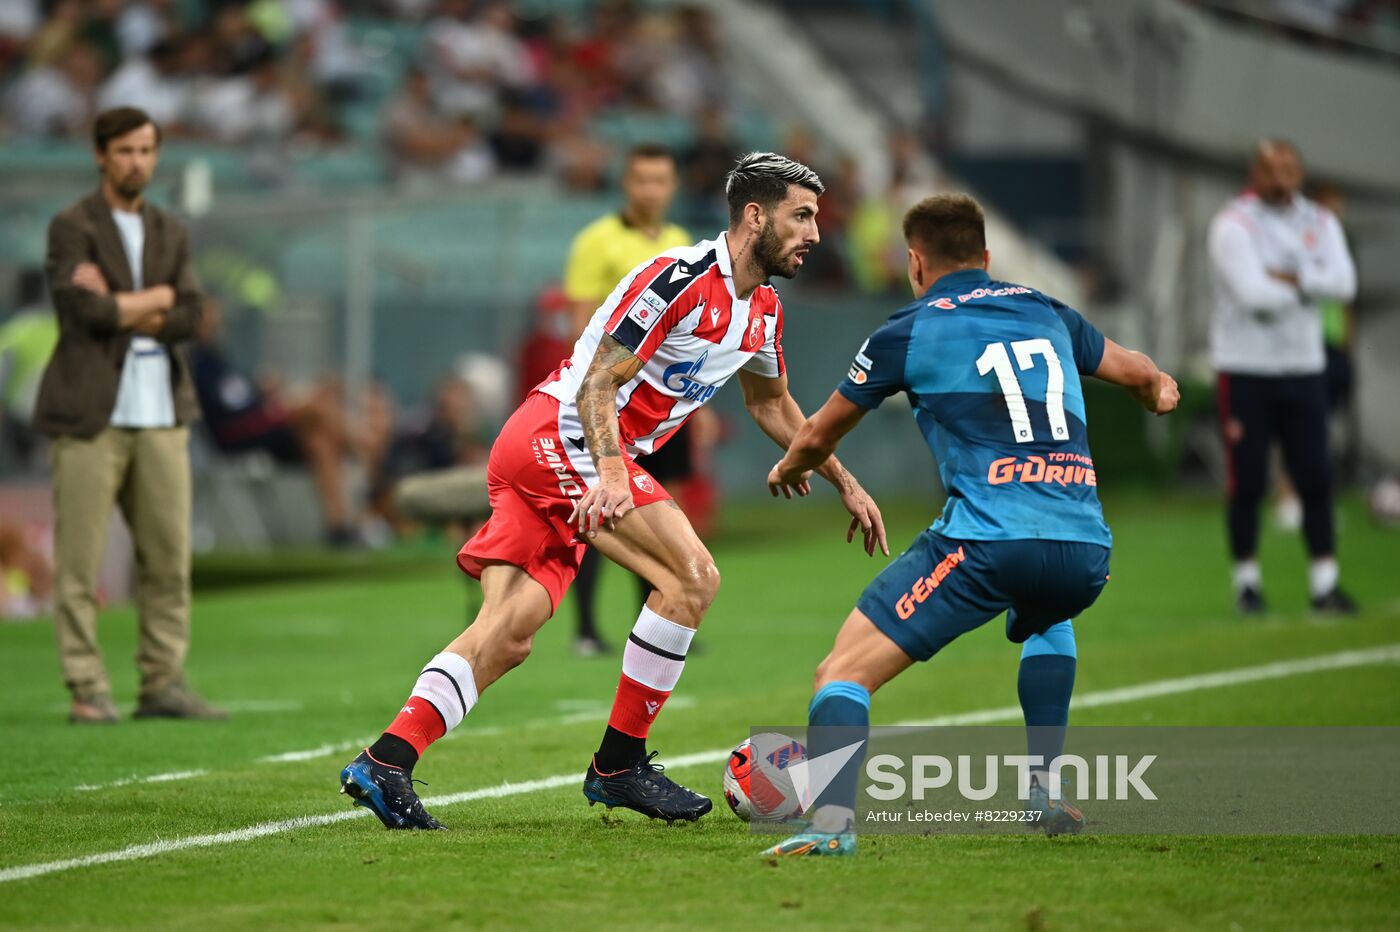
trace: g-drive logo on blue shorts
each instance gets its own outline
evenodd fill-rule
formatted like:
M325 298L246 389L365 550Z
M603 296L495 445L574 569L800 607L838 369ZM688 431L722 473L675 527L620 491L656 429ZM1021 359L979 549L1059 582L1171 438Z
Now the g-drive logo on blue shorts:
M680 392L683 398L703 404L709 400L717 390L717 386L704 384L698 381L697 377L708 358L708 351L692 362L686 361L674 364L664 370L662 380L666 388L672 391Z

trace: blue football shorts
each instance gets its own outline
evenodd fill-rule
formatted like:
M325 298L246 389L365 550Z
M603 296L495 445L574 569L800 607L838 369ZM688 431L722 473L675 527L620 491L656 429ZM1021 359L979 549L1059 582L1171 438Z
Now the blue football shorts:
M955 540L930 531L926 530L864 590L857 603L859 609L914 660L928 660L952 640L1007 612L1006 637L1018 644L1060 622L1074 618L1094 603L1109 579L1110 548L1093 543L1035 539L1000 541Z

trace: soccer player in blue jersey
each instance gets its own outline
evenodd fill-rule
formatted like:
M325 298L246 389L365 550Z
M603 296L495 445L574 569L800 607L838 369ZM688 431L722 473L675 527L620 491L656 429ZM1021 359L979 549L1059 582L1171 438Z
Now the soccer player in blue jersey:
M1023 646L1017 689L1028 729L1029 752L1046 763L1032 768L1030 807L1048 834L1079 831L1083 815L1051 795L1046 765L1061 753L1077 663L1072 620L1094 602L1108 580L1111 537L1097 498L1080 375L1090 375L1124 387L1148 410L1160 416L1176 409L1178 385L1146 356L1109 341L1073 309L1033 289L988 278L983 213L967 194L931 196L910 209L904 220L909 279L916 297L863 344L845 380L821 409L808 419L768 478L771 491L791 496L834 451L842 437L888 396L904 391L938 465L948 499L941 516L864 590L816 672L809 717L808 755L813 759L867 735L871 694L915 662L928 660L955 638L1006 612L1006 637ZM768 855L839 855L855 853L854 808L862 754L857 754L813 803L807 830L763 852Z

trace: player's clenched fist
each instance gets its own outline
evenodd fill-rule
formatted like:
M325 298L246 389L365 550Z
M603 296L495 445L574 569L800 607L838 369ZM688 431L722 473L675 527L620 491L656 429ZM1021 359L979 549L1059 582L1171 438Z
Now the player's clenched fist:
M1180 400L1180 392L1176 380L1166 372L1160 372L1158 391L1154 413L1158 415L1164 415L1170 413L1176 409Z

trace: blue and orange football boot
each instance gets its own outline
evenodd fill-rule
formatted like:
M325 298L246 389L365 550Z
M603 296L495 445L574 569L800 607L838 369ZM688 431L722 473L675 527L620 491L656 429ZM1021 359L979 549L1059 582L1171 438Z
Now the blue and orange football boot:
M1043 830L1047 836L1066 834L1076 835L1080 833L1085 823L1084 814L1065 799L1051 799L1047 788L1041 784L1038 776L1032 775L1029 797L1026 806L1026 812L1039 812L1039 817L1027 824L1032 831ZM1063 794L1069 785L1068 781L1064 781L1061 788Z
M447 830L445 826L427 812L413 787L413 782L407 771L380 763L371 758L367 750L362 752L341 771L341 792L351 797L357 805L370 809L388 829Z
M807 830L794 835L779 843L759 853L762 857L814 856L823 857L840 856L853 856L857 850L857 837L854 831L831 833Z

